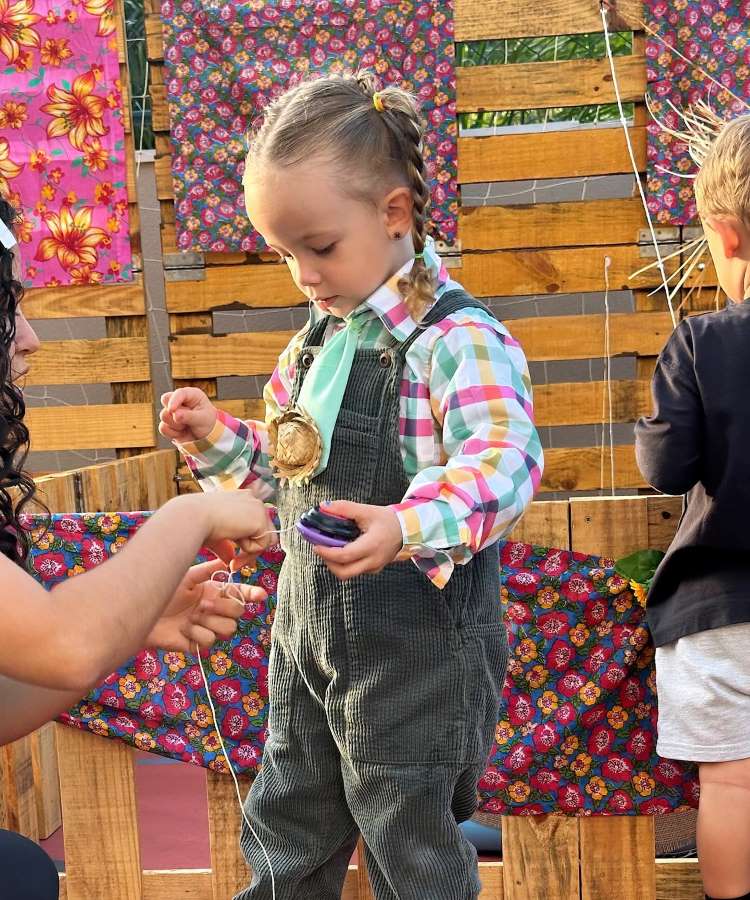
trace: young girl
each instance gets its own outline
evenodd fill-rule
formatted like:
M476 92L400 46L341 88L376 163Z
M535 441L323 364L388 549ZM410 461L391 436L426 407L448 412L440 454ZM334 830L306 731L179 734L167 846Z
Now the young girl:
M247 486L266 498L275 490L286 557L280 581L269 677L270 715L262 768L247 799L247 810L271 859L277 898L337 899L359 832L364 838L371 881L377 899L468 900L480 891L475 853L457 827L475 811L476 786L493 740L508 651L500 614L497 542L519 519L541 478L542 453L534 425L527 367L520 347L492 315L450 279L425 231L428 196L420 120L414 98L394 86L378 92L368 75L310 80L291 89L269 107L248 154L244 182L248 214L255 227L285 262L312 306L311 320L286 348L265 391L268 424L238 421L216 410L201 391L185 387L165 396L161 430L180 444L203 487ZM362 535L343 548L312 547L293 528L300 516L319 502L331 513L355 520ZM272 898L272 877L262 852L246 829L241 842L254 876L241 898Z
M698 824L698 850L707 898L750 898L750 668L747 650L750 640L750 531L746 522L750 505L750 414L747 407L750 385L750 304L744 301L750 298L750 115L727 124L710 149L696 181L696 200L720 284L732 302L723 311L683 320L673 332L658 361L653 381L654 413L636 425L636 446L639 465L646 479L659 490L673 494L687 493L686 508L673 543L657 572L649 594L648 619L655 640L659 709L658 753L663 757L699 762L701 790Z

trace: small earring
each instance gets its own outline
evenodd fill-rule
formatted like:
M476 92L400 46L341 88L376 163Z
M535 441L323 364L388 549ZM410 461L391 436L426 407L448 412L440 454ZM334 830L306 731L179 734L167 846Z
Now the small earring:
M392 234L392 239L395 240L399 240L401 237L401 233L399 232L394 232L393 236Z

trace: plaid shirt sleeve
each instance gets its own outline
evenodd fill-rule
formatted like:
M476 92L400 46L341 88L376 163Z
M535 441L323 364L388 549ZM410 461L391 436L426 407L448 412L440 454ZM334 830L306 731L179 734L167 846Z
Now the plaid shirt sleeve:
M502 325L479 311L472 311L471 321L450 316L433 345L429 380L432 414L441 429L446 463L421 470L413 479L402 502L393 506L401 525L404 542L416 565L440 588L446 586L456 564L466 564L474 554L502 538L512 529L533 497L542 477L543 453L533 418L531 387L524 353Z
M216 422L211 432L203 440L177 445L193 475L203 490L247 488L266 501L273 501L277 485L271 466L268 431L266 423L255 421L242 421L220 410ZM295 375L295 362L307 328L295 336L280 357L277 367L264 390L267 422L276 416L288 403Z

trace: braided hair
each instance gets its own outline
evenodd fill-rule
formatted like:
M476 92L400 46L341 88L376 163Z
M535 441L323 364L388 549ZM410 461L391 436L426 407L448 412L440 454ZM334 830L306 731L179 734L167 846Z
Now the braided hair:
M416 98L405 90L392 86L379 91L376 77L365 70L355 73L303 80L271 102L265 109L261 123L251 136L246 170L264 163L293 166L322 153L352 173L342 184L344 190L360 199L372 201L378 188L389 181L410 188L413 204L412 239L416 256L410 272L397 285L412 317L419 322L427 307L434 301L435 281L421 257L427 237L427 210L430 196L423 150L424 127ZM353 161L362 161L359 169L352 169Z
M29 551L29 535L19 521L20 512L34 498L35 486L30 476L22 470L29 448L29 432L23 421L25 408L22 392L13 382L12 369L13 347L15 336L16 311L23 295L23 286L13 273L14 254L0 243L0 552L14 562L24 563ZM0 219L12 231L17 218L16 210L0 196Z

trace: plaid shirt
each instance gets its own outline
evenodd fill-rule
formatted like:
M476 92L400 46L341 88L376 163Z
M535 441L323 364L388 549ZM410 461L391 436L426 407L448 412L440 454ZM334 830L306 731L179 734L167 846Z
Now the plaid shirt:
M417 566L441 589L449 581L454 565L467 563L473 554L504 537L519 519L542 479L543 454L533 419L531 386L524 353L505 327L481 309L467 309L425 329L407 351L401 388L400 444L406 472L411 481L402 501L392 507L400 522L405 546ZM277 485L270 466L267 424L253 421L243 422L221 411L214 428L205 439L180 446L195 477L203 488L250 488L263 499L271 501ZM399 278L410 269L410 261L349 315L362 319L361 349L387 347L407 339L417 327L396 288ZM297 358L310 324L290 341L264 391L267 423L288 405L294 381ZM436 298L457 286L441 263ZM325 340L342 327L343 321L332 318Z

